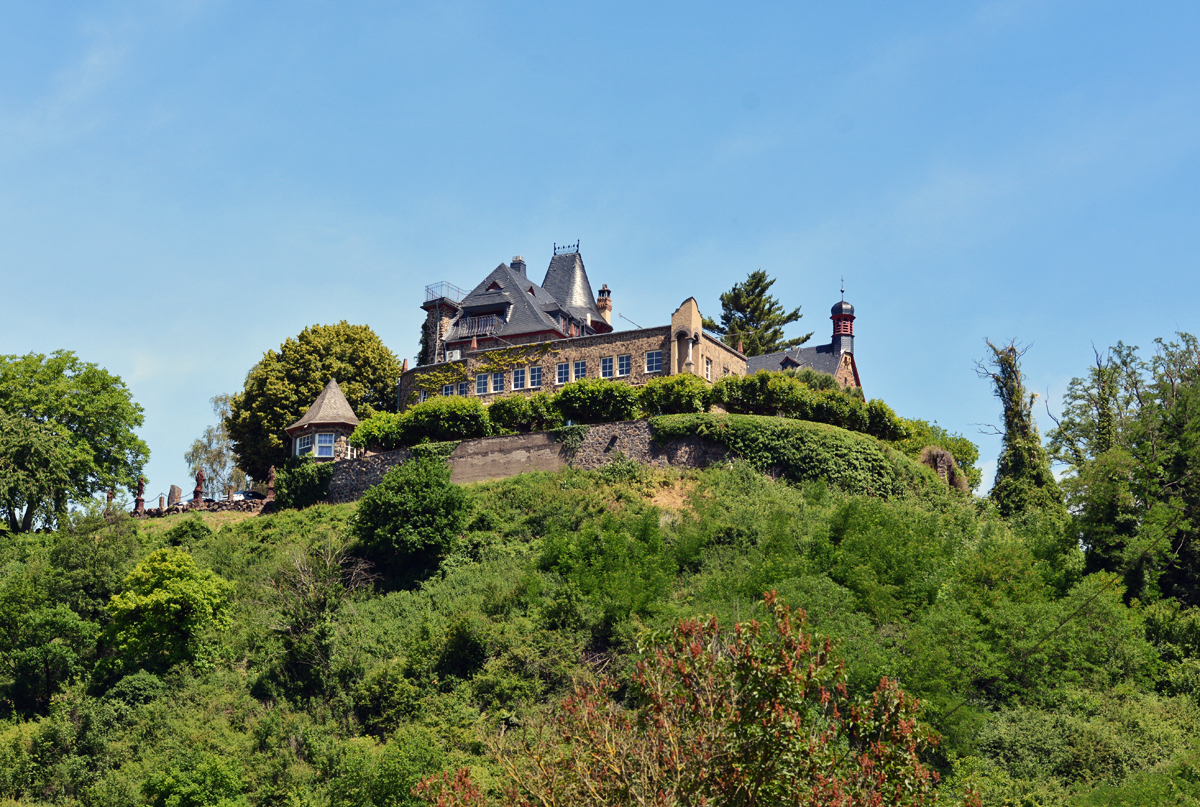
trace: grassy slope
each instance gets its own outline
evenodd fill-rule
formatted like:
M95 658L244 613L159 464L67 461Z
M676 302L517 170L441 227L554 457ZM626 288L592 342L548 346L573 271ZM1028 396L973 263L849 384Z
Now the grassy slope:
M557 696L571 680L623 669L636 636L685 615L714 614L725 624L755 616L762 591L777 588L789 603L807 609L812 628L836 638L859 692L892 675L925 701L927 720L946 735L937 765L983 787L992 802L1031 797L1030 803L1104 803L1099 785L1126 789L1121 797L1147 800L1155 792L1186 792L1197 710L1187 685L1161 691L1178 669L1164 667L1144 637L1140 613L1121 604L1119 587L1100 592L1098 580L1080 580L1076 554L1034 522L1015 532L976 503L930 484L928 475L883 452L887 461L921 483L884 499L814 481L772 481L745 464L702 472L651 471L621 462L597 472L538 473L470 487L472 521L435 576L411 590L390 590L389 581L326 605L311 633L316 651L297 664L277 628L288 619L288 603L270 582L299 557L341 539L355 506L322 506L255 519L228 514L174 517L137 526L117 525L92 535L34 539L4 548L3 585L24 579L51 589L58 567L94 564L62 549L63 544L114 547L106 568L110 589L139 558L165 543L183 543L201 563L237 584L233 622L210 669L177 668L163 677L167 688L141 704L90 691L82 680L58 696L48 715L15 716L0 725L0 793L35 801L133 805L164 789L163 776L198 799L243 796L253 803L398 804L421 771L468 763L487 781L479 734ZM1032 653L1026 653L1050 626L1087 603L1080 616Z

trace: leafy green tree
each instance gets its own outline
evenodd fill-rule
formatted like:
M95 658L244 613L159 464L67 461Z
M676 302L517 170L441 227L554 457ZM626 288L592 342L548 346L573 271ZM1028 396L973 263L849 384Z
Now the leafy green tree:
M98 628L95 624L81 619L68 607L62 604L52 607L43 607L24 614L17 633L11 639L13 646L0 656L10 682L7 692L15 707L24 712L44 711L53 696L66 681L85 672L85 662L94 649Z
M1004 517L1011 517L1033 510L1061 511L1065 514L1061 492L1050 469L1049 458L1043 446L1033 418L1032 408L1037 396L1027 391L1019 363L1025 351L1012 342L997 346L988 339L987 344L991 355L976 364L978 375L993 382L995 396L1002 402L1004 421L1002 450L998 461L995 482L990 497Z
M369 555L384 565L411 566L418 571L432 564L445 551L464 526L468 509L468 501L462 489L450 481L451 471L444 460L432 457L412 459L390 470L380 484L370 489L360 501L354 520L354 533Z
M229 601L235 586L211 571L199 568L191 554L181 549L161 549L150 554L124 579L122 592L110 600L106 610L111 618L106 637L110 649L116 654L116 665L130 672L139 668L161 673L179 662L203 661L210 648L206 645L210 631L225 629L229 624Z
M813 333L790 339L783 339L783 326L801 320L800 306L789 312L768 290L776 281L761 270L750 272L746 279L720 295L722 310L720 323L705 317L704 327L721 335L722 342L736 348L741 341L745 355L755 356L792 348L808 341Z
M0 502L11 532L27 532L37 525L54 526L64 517L69 504L115 488L134 486L149 456L149 448L133 431L143 423L143 409L133 401L122 379L91 363L81 361L72 351L58 351L49 355L37 354L0 356L0 411L8 414L0 424Z
M255 479L265 479L271 466L280 466L291 451L285 428L302 416L331 378L336 379L356 415L365 420L377 412L396 411L396 386L401 370L399 362L368 325L350 325L343 321L333 325L314 325L305 329L297 337L287 339L278 350L269 350L247 375L243 391L232 396L225 426L231 439L238 466Z
M237 465L226 423L230 415L232 395L222 394L211 398L213 411L217 418L217 424L206 427L202 437L196 439L184 456L192 478L203 470L205 478L205 495L211 498L219 498L229 486L240 490L248 486L247 474Z
M64 492L70 485L69 453L66 438L57 431L28 418L6 414L0 410L0 508L3 512L7 529L13 532L29 532L38 522L51 524L64 507Z
M1050 436L1055 458L1068 466L1064 486L1074 517L1073 523L1086 550L1088 571L1112 571L1123 575L1132 596L1153 599L1160 591L1190 604L1200 603L1200 538L1193 524L1200 505L1200 341L1190 334L1179 333L1176 341L1155 340L1155 353L1148 359L1141 358L1137 348L1120 343L1098 357L1086 377L1073 379L1064 398L1063 416Z

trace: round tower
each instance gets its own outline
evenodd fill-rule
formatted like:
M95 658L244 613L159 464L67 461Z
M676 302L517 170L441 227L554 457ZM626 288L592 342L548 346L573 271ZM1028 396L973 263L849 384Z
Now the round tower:
M840 355L844 353L854 354L854 342L853 323L855 319L854 307L843 299L831 308L831 318L833 322L833 333L832 342L834 355Z

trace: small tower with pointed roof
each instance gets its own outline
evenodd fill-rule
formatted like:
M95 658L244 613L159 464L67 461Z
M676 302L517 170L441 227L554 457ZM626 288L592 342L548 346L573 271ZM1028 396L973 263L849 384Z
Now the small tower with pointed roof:
M359 422L335 379L331 379L302 417L285 429L292 441L292 456L311 454L319 461L335 461L351 457L352 452L346 441Z

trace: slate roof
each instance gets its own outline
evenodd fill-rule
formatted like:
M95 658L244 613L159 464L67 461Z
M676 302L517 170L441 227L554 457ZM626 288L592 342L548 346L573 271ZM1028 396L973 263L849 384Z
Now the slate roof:
M579 251L553 256L542 285L549 294L562 305L564 309L581 322L588 322L589 316L593 328L599 333L606 333L612 330L612 326L605 322L596 305L595 298Z
M747 358L747 373L751 374L760 370L778 371L791 366L789 359L801 368L807 367L817 371L834 375L838 369L839 357L834 353L833 344L825 344L812 347L800 347L789 350Z
M561 331L557 321L549 314L560 307L548 292L525 275L501 263L461 301L462 312L445 338L447 342L470 339L467 323L469 317L497 313L506 319L500 328L486 335L517 335L546 330Z
M335 379L330 380L308 410L300 419L285 429L289 434L311 424L345 424L356 427L360 423Z

